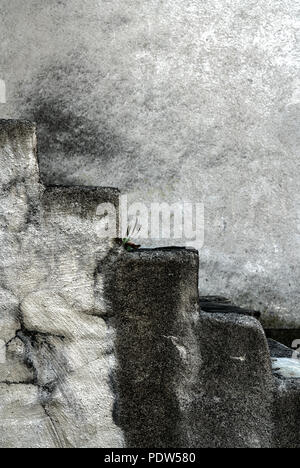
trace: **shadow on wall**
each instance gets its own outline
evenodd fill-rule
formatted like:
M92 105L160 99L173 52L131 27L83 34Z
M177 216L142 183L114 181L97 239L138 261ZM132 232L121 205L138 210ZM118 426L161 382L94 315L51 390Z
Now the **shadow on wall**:
M110 122L108 96L98 94L99 77L95 77L95 73L79 63L78 58L77 61L63 66L59 64L47 66L28 82L20 82L18 87L17 108L21 110L21 117L37 123L38 133L40 168L43 181L47 184L68 183L71 175L85 169L86 165L90 164L96 167L95 160L101 169L126 152L126 144ZM103 181L99 180L99 185L106 185ZM84 183L84 179L79 182Z

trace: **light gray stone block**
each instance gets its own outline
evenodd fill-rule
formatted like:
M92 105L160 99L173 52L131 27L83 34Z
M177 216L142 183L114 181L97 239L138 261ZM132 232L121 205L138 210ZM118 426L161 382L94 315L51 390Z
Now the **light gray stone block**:
M0 259L1 298L0 337L5 346L5 360L0 365L0 392L1 398L0 447L88 447L123 446L122 432L113 421L114 394L110 384L110 375L114 366L113 345L113 334L102 317L105 313L105 304L96 303L96 278L98 262L106 257L113 243L102 236L98 228L99 217L96 210L101 203L110 203L118 208L118 191L114 189L51 187L45 189L40 185L38 168L35 151L36 145L34 126L27 122L0 122L1 212L1 240L3 248ZM97 292L101 291L101 275L97 283Z

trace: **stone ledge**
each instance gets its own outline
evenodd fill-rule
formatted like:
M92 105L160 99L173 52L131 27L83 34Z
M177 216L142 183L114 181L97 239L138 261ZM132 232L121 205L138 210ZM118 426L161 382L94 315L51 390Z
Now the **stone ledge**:
M26 136L30 135L34 132L36 131L36 124L30 121L26 120L3 119L2 119L0 119L0 132L4 131L8 133L13 132L13 136L20 135Z

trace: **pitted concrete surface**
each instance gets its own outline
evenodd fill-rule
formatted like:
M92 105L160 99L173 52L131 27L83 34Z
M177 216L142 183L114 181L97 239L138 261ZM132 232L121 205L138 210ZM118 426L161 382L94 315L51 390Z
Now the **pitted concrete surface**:
M275 372L281 376L287 379L300 379L300 357L299 359L287 358L275 358L277 359L272 359L272 367Z
M123 191L136 192L140 199L204 201L206 213L205 243L200 256L200 294L224 294L237 304L262 311L267 326L299 326L300 229L299 166L299 108L298 24L299 0L212 0L205 2L194 0L135 0L131 1L79 0L44 2L40 0L1 0L2 13L0 69L7 86L7 104L0 106L1 117L23 117L35 120L39 127L39 151L43 179L47 182L119 186Z

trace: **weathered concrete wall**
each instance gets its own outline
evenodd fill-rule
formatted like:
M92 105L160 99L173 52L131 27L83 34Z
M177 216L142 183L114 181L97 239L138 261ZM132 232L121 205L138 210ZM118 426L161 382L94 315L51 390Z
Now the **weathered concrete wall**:
M158 200L191 199L204 201L206 209L206 237L200 260L200 286L202 294L224 294L240 304L265 311L265 321L280 324L280 318L299 325L299 283L300 201L298 193L299 169L299 69L297 63L297 20L299 0L209 0L168 0L130 1L80 0L44 2L40 0L1 0L1 31L0 78L5 79L7 87L7 104L0 107L2 117L23 117L35 120L39 125L42 178L48 182L119 186L124 191L136 191L141 197Z
M114 369L113 331L105 321L106 311L104 302L96 299L101 293L102 276L98 274L98 262L106 257L111 248L112 240L103 238L98 228L97 206L101 203L111 202L117 207L118 201L118 191L113 189L50 187L45 190L39 182L39 174L35 151L36 147L35 127L30 123L13 121L6 122L0 121L0 227L1 245L0 268L0 447L119 447L123 445L122 433L113 420L114 392L110 383L110 376Z

